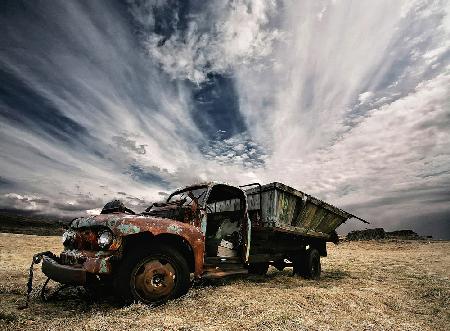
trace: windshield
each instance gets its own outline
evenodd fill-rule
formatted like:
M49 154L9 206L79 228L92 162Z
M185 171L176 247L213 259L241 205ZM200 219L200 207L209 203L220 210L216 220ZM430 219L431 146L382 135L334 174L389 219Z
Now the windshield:
M177 193L173 195L168 198L167 202L173 202L179 200L185 200L182 205L187 205L191 204L192 200L189 193L190 191L194 197L198 200L199 205L202 206L205 198L208 187L201 187L199 188L189 188L183 191Z

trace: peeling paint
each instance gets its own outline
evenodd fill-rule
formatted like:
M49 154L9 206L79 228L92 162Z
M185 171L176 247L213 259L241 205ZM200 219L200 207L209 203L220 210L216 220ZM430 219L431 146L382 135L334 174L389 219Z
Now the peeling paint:
M180 234L181 230L182 230L178 225L172 224L168 226L167 229L169 232L177 234Z
M119 225L118 224L117 229L118 231L125 235L133 234L138 233L141 231L139 227L135 225L131 224L123 223Z
M274 182L258 188L247 189L246 193L249 203L249 213L255 215L258 211L262 216L262 222L261 226L265 228L274 228L281 231L286 231L300 235L322 238L322 239L329 240L333 232L337 227L348 219L355 216L327 203L295 189L280 183ZM254 225L257 225L257 219L252 218ZM256 204L259 200L262 204Z
M108 273L108 268L109 270L107 263L105 259L101 259L100 262L99 274L100 273Z

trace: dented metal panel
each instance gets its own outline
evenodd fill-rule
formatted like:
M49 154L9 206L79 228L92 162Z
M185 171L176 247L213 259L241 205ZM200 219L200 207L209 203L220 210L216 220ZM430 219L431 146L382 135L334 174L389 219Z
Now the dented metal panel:
M171 234L179 236L186 240L186 241L192 249L194 255L195 275L200 275L203 271L203 266L204 244L203 234L199 228L188 223L162 218L143 215L128 215L119 213L117 214L104 214L80 218L73 221L71 225L73 229L85 229L105 227L112 231L116 238L120 238L139 233L148 233L155 236L166 234ZM95 266L101 269L98 270L105 270L109 266L100 264ZM91 264L99 263L103 263L100 261L92 261Z
M253 218L254 224L264 227L277 229L315 237L329 238L331 233L341 224L354 215L348 213L309 195L280 183L276 182L261 186L261 189L253 188L246 190L248 200L249 212L261 212L260 218Z

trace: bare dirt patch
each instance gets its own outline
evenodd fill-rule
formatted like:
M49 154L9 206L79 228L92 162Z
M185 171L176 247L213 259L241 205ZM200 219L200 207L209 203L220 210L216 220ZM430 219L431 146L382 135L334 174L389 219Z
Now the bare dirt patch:
M329 257L323 259L323 273L321 281L313 281L291 276L291 269L280 272L272 268L266 277L245 277L228 279L196 285L185 297L157 308L140 305L121 307L108 297L93 301L82 293L68 292L46 303L40 301L35 290L29 309L17 310L18 306L23 302L26 289L27 273L31 257L35 252L47 250L58 252L61 248L59 237L12 234L2 233L0 237L0 330L30 329L39 330L111 330L134 329L163 330L347 330L450 330L450 242L398 241L345 242L337 246L332 244L328 247ZM40 271L36 271L36 285L43 284L44 278Z

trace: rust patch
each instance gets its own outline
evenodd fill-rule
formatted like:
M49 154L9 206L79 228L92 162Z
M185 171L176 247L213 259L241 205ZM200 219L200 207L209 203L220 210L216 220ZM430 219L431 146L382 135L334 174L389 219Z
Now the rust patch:
M174 233L176 234L180 234L181 230L182 230L179 226L175 224L172 224L167 227L168 232Z
M190 219L191 222L187 223L170 219L144 215L107 214L103 214L95 216L79 219L71 226L80 230L92 231L95 228L107 227L113 232L115 239L114 243L109 247L109 251L120 249L121 238L136 233L147 232L157 236L163 234L172 234L180 236L188 242L194 252L195 275L198 276L203 272L204 238L203 234L199 228L189 223L199 223L198 220ZM94 232L88 237L93 246L87 248L96 250L98 254L97 240ZM197 212L198 208L194 208L196 216L201 215ZM93 269L100 270L100 265L96 265ZM93 265L98 262L88 262Z

